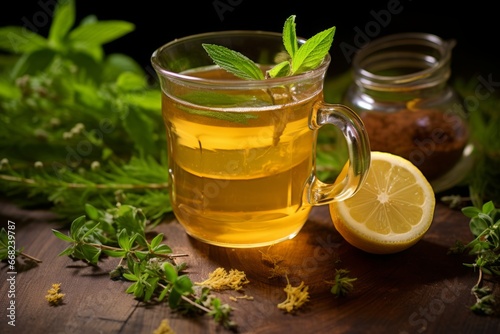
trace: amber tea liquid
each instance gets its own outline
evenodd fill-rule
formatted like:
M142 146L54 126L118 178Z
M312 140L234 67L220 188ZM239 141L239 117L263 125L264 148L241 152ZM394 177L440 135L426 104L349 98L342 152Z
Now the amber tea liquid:
M213 244L230 247L263 246L291 238L297 234L307 219L312 206L304 204L303 197L305 183L311 175L316 138L315 132L309 129L308 121L314 102L322 98L320 90L315 94L308 94L306 99L294 101L287 90L271 92L258 89L243 97L231 91L205 92L189 96L177 91L174 97L163 93L162 102L163 117L166 124L169 149L169 171L172 179L171 200L176 217L189 234L200 240ZM224 76L226 72L218 70L207 70L189 74L207 78ZM198 101L211 107L203 106Z

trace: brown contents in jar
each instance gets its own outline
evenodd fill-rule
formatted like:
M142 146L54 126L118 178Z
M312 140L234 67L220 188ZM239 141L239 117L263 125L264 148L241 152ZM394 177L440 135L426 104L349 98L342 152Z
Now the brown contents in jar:
M409 160L416 165L430 181L443 175L455 165L461 157L468 140L468 131L466 123L458 115L451 113L444 113L438 110L411 110L405 109L398 112L391 113L379 112L364 112L360 115L365 125L370 140L371 150L376 151L383 151L399 155Z

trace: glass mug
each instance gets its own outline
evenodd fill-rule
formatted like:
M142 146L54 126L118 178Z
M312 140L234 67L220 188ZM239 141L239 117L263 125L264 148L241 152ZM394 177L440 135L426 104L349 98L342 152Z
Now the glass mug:
M275 57L284 52L281 34L261 31L226 31L200 34L177 39L162 46L153 53L151 62L159 78L162 92L162 113L167 133L168 165L171 183L170 198L174 214L189 236L209 244L237 248L260 247L293 238L303 227L313 206L345 199L353 195L363 182L370 164L370 145L362 121L351 108L338 104L328 104L323 101L323 80L331 59L328 54L317 69L294 76L261 80L242 80L217 67L202 47L202 43L217 44L238 51L258 63L264 71L273 65ZM317 178L315 168L317 130L327 123L340 129L346 140L348 157L345 167L333 184L325 183Z

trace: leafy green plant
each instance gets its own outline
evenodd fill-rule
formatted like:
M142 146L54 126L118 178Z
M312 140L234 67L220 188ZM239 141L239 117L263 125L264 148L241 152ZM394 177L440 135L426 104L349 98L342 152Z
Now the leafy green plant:
M211 317L218 323L229 329L236 329L236 325L231 319L232 308L213 295L207 287L195 286L189 277L181 272L187 267L185 263L177 264L175 259L187 255L183 254L173 254L172 249L162 242L164 237L161 233L148 240L146 234L148 220L141 210L132 206L124 205L111 209L103 210L90 205L86 205L86 214L75 219L71 224L69 232L65 234L57 230L53 230L54 236L70 244L67 248L61 252L59 256L68 256L96 266L104 256L120 259L116 267L110 274L113 279L122 279L132 282L125 292L134 295L138 300L149 302L154 299L158 301L166 301L171 309L186 314L194 315L199 314L205 314Z
M500 188L499 184L500 174L498 167L500 163L500 114L497 109L500 104L500 96L498 90L488 90L488 94L478 96L477 93L484 84L479 77L475 77L468 80L460 79L455 80L454 85L457 90L464 99L468 99L476 102L466 104L470 136L470 140L474 147L472 155L473 162L472 167L466 176L465 182L469 189L469 194L473 205L480 208L484 203L491 200L497 205L500 205Z
M88 16L75 26L75 5L73 0L58 2L47 38L16 26L0 27L0 50L6 51L0 57L0 181L2 193L22 206L48 205L64 219L79 216L84 203L112 207L119 203L142 207L150 219L158 221L171 210L167 190L169 186L167 168L164 130L162 125L160 91L156 85L152 85L143 69L131 58L123 54L105 54L102 46L134 30L134 24L123 21L100 21L94 16Z
M0 29L0 48L6 51L19 56L11 73L12 77L17 78L25 74L33 74L51 66L56 59L62 56L66 59L70 59L74 63L84 64L79 68L84 68L87 76L96 79L102 76L100 64L104 59L104 53L102 45L114 40L132 31L135 27L132 23L121 21L100 21L94 16L89 16L73 29L76 17L74 0L59 1L55 9L53 18L48 37L44 37L23 27L13 26L5 27Z
M462 209L463 214L470 218L470 230L475 238L466 245L458 242L456 246L451 249L451 252L456 253L468 252L468 254L475 257L474 263L465 263L464 265L478 271L478 280L471 290L477 301L470 308L476 313L489 315L494 313L494 309L496 302L491 288L484 285L484 275L500 277L500 209L496 208L493 202L489 201L480 208L473 206L466 207Z

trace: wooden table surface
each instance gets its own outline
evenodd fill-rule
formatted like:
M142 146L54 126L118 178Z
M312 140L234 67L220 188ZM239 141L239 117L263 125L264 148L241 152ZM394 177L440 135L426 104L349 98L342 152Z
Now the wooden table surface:
M188 237L174 218L169 219L157 227L158 232L163 232L168 238L164 241L177 253L187 253L188 274L194 282L202 280L218 267L243 270L250 282L244 288L244 293L255 299L233 301L228 297L241 295L234 291L220 292L217 296L234 307L233 318L238 324L241 333L500 333L500 318L496 316L486 317L473 314L468 307L475 302L470 290L477 280L477 273L462 264L471 258L447 254L448 249L458 240L467 241L471 239L467 218L458 210L453 210L438 202L432 227L421 241L407 251L391 255L371 255L358 250L346 243L333 227L326 207L315 208L301 233L295 238L269 248L251 249L227 249L203 244ZM163 319L167 319L175 333L231 333L219 327L208 317L187 318L172 312L165 304L145 305L124 292L130 283L111 280L107 273L117 265L117 259L108 258L95 267L58 255L67 245L52 235L51 228L63 230L47 211L23 211L6 202L0 202L1 227L9 220L16 222L16 245L44 262L36 266L25 265L19 260L15 282L15 298L7 297L12 286L6 283L9 269L5 263L1 264L1 302L0 333L120 333L124 334L153 333ZM270 278L270 268L262 259L262 252L285 258L281 265L288 266L290 283L295 286L302 281L309 286L310 302L293 315L277 309L277 304L284 301L286 280L279 278ZM324 282L333 279L336 267L350 270L351 276L356 277L355 290L348 297L336 298L329 292L330 286ZM60 283L65 296L63 305L51 308L44 297L53 283ZM8 305L15 300L15 327L8 324Z

